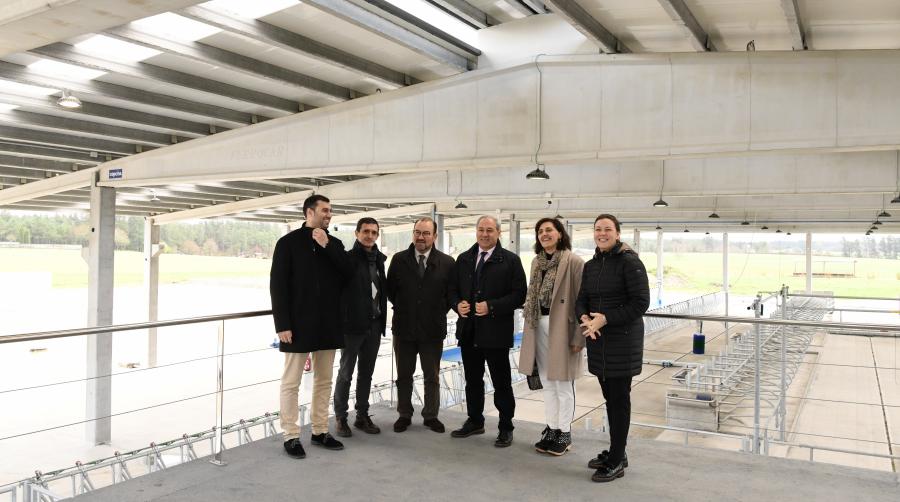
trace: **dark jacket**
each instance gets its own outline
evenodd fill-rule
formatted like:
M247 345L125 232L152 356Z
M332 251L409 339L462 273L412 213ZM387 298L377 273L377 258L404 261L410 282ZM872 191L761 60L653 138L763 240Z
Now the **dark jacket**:
M340 348L344 346L341 324L341 296L344 285L351 275L352 268L341 240L329 235L328 244L324 249L312 239L312 230L304 223L302 227L289 233L278 240L273 255L270 279L270 292L276 332L292 330L292 343L280 343L280 350L284 352L299 353Z
M362 336L371 334L373 320L379 323L379 335L385 334L387 301L385 267L386 256L374 245L375 262L379 283L379 312L377 316L373 311L372 284L368 253L359 241L355 241L353 248L347 253L353 270L351 278L344 289L341 304L342 310L343 332L349 336Z
M443 340L447 334L447 312L451 309L450 294L450 283L452 279L455 264L452 258L433 247L426 262L426 269L423 279L418 278L418 265L414 245L410 245L408 249L394 255L388 271L388 294L393 306L392 336L403 340L428 341Z
M525 274L519 256L503 248L499 243L483 267L480 283L474 285L475 269L480 248L477 243L457 257L455 278L451 290L451 301L455 311L460 301L467 300L471 306L468 316L459 318L457 322L457 338L460 346L469 345L486 348L509 348L513 347L514 325L514 311L523 304L527 291ZM475 302L487 301L489 312L486 316L475 316Z
M644 337L643 315L650 303L648 279L645 267L635 252L620 241L608 253L597 250L593 258L586 263L583 270L581 286L576 305L576 318L595 312L606 315L607 325L600 329L601 335L595 340L587 338L588 368L592 374L602 377L619 378L641 374Z

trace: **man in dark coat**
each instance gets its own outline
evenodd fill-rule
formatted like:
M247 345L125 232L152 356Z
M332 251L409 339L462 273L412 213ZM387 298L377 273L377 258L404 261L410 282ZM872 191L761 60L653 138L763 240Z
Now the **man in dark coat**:
M368 415L370 387L382 336L385 332L387 302L386 298L385 255L378 250L379 223L371 217L362 217L357 223L355 234L356 240L348 256L353 268L353 275L344 290L341 304L344 335L344 347L341 351L340 366L335 386L334 401L336 432L340 437L349 437L353 434L347 422L349 395L353 374L358 360L354 427L370 434L381 432Z
M515 401L512 390L509 350L513 346L515 310L523 304L527 291L525 274L519 256L505 249L499 244L500 228L498 220L491 216L481 216L476 223L477 243L458 257L456 265L456 275L451 293L454 307L459 316L457 334L465 372L468 418L461 428L452 432L453 437L461 438L484 433L484 366L487 361L494 388L494 403L499 413L499 433L494 446L505 447L511 444L513 437L512 419L515 411Z
M418 354L424 377L424 407L421 411L425 426L438 433L444 433L445 427L438 418L440 391L438 380L444 338L447 333L447 314L451 307L450 294L450 284L453 277L454 260L434 247L437 227L433 219L426 217L418 220L414 224L413 241L407 250L395 254L388 271L388 294L393 306L392 334L397 364L398 418L394 425L395 432L404 432L411 424L411 419L414 411L411 399L416 359Z
M332 367L336 349L341 348L344 343L340 310L343 285L350 278L351 267L342 242L328 234L327 227L331 219L330 201L322 195L313 195L304 200L303 209L306 220L302 227L289 233L278 240L273 255L270 279L270 290L275 328L280 341L280 351L286 354L280 392L280 419L284 437L284 447L288 454L296 458L306 457L299 439L298 412L299 387L307 355L311 355L314 377L311 414L312 430L312 444L336 451L344 446L328 433L328 405L331 392Z
M349 437L353 435L347 422L347 415L353 371L359 361L356 373L356 419L353 426L369 434L377 434L381 431L369 416L369 395L372 385L372 378L387 318L387 297L385 290L387 283L384 273L384 261L388 258L378 248L377 240L379 232L378 221L367 217L356 222L356 241L348 254L353 267L353 276L347 284L341 303L344 333L344 347L341 351L341 362L334 388L334 419L338 437Z

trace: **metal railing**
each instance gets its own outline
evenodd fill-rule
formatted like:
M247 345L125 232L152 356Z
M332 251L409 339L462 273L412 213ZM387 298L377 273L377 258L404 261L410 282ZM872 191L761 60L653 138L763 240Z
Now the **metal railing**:
M262 416L223 425L223 402L225 390L224 383L224 366L225 322L230 320L268 316L272 311L257 311L183 319L5 336L0 337L0 345L30 341L77 337L107 333L204 323L218 323L216 354L217 374L215 426L207 430L160 443L152 443L144 448L46 473L37 472L34 477L0 487L0 496L9 495L13 502L18 502L17 494L28 502L39 500L56 500L63 498L51 490L51 483L68 480L73 495L93 490L97 485L91 473L108 472L108 483L116 483L126 480L143 471L150 472L208 455L212 456L212 463L224 464L223 454L227 436L233 444L244 444L252 440L251 428L263 427L263 437L276 437L275 420L279 419L277 413L267 413ZM783 434L777 441L769 437L769 430L761 414L762 398L760 377L762 373L762 351L766 335L759 334L762 329L768 328L780 336L788 340L802 330L851 331L860 336L900 337L900 326L875 324L845 323L791 319L789 314L779 318L743 317L669 312L657 310L645 313L645 321L660 320L677 323L689 321L718 322L752 326L756 334L752 339L754 352L747 360L755 369L754 381L754 420L751 434L743 435L635 421L634 426L658 428L693 434L712 434L742 440L742 450L767 455L769 443L801 448L813 450L831 451L899 460L900 456L784 441ZM442 407L458 406L464 400L462 368L459 364L441 369ZM721 303L720 292L684 302L675 309L704 307L708 309ZM388 392L393 403L394 381L373 384L369 398L373 404L386 401L383 393ZM786 392L780 392L775 407L781 415L780 426L785 426L783 417ZM782 291L783 298L796 297L818 298L814 295L795 295ZM301 424L307 420L308 409L301 405ZM414 400L421 402L421 397L414 391ZM167 458L166 454L177 451L178 455ZM828 307L814 307L827 313ZM755 303L762 304L761 295ZM517 329L522 320L517 318ZM590 420L584 423L590 429Z

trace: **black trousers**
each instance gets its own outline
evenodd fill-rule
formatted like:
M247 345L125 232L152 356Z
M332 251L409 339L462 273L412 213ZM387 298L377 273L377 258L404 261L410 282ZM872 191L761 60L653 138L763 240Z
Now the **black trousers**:
M398 403L397 408L400 417L412 418L414 411L411 399L413 387L413 378L416 367L416 359L418 355L423 374L424 386L424 404L421 414L424 419L437 418L440 401L440 393L439 378L440 362L443 349L443 340L431 340L425 341L405 340L394 337L393 341L397 370L397 377L396 381L398 396Z
M340 366L335 384L334 397L334 410L336 419L346 419L348 415L349 395L353 374L358 361L355 407L357 416L364 416L368 414L370 389L373 375L381 340L379 321L373 321L372 327L368 335L345 335L345 346L341 351Z
M494 403L499 413L499 429L512 431L514 427L512 421L515 411L515 402L511 382L511 368L509 358L509 348L485 348L462 345L461 352L466 382L466 397L469 420L477 424L484 424L484 368L487 363L494 389Z
M630 396L632 376L616 378L604 378L598 377L606 404L610 438L609 461L613 466L618 463L624 458L630 422L631 408Z

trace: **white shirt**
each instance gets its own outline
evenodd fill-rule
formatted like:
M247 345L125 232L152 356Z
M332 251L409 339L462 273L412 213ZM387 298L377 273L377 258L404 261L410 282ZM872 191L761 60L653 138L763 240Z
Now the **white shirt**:
M423 253L419 253L418 251L415 252L416 258L416 264L418 267L419 260L419 256L424 256L425 258L424 263L426 270L427 268L427 262L431 252L433 248L429 248L427 252Z
M484 250L479 247L475 262L476 262L476 270L478 265L478 264L481 259L481 253L485 252L487 253L484 258L485 262L489 260L492 254L496 248L496 246L486 250Z

